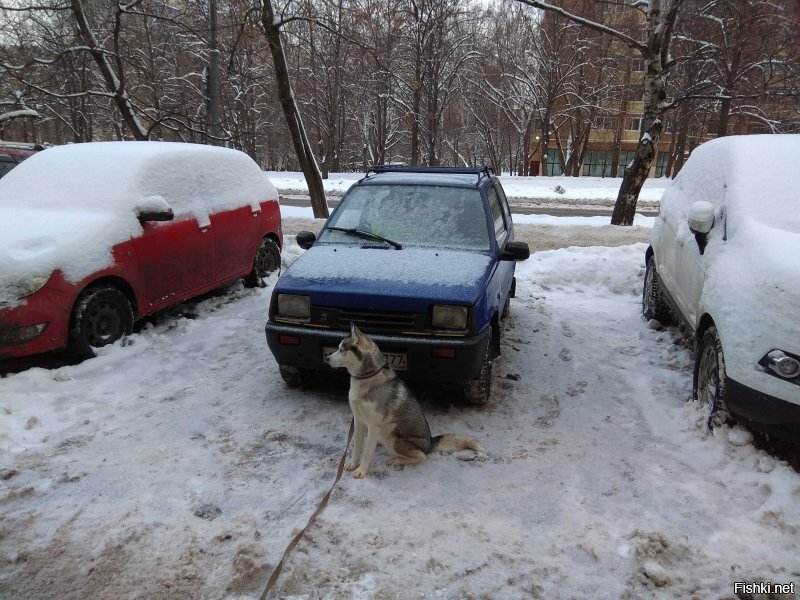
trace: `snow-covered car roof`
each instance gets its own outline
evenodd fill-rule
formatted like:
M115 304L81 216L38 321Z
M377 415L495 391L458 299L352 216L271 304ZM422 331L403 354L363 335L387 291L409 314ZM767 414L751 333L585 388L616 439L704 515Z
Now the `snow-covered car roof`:
M98 142L54 147L38 153L21 164L0 181L0 207L23 206L28 208L97 210L101 211L132 210L148 196L161 195L178 214L185 212L196 213L204 211L213 212L245 204L257 206L258 202L277 198L277 192L255 162L245 154L231 149L195 144L167 142Z
M800 234L800 170L796 165L800 150L800 134L768 135L727 136L707 142L697 147L675 181L665 192L662 202L663 210L681 212L681 217L686 215L693 202L704 200L718 207L723 199L728 209L730 231L752 223Z

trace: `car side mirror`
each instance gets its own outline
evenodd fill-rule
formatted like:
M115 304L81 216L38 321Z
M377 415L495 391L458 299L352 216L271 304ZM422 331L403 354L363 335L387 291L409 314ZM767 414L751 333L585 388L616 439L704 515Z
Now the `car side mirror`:
M506 243L500 256L500 260L509 261L520 261L528 259L530 255L528 243L522 242L511 241Z
M689 227L691 231L695 236L701 256L703 254L707 243L707 235L713 227L715 219L714 214L714 207L710 202L704 201L697 201L692 204L688 220Z
M312 231L299 231L296 235L296 239L298 246L305 250L309 249L316 241L316 236Z
M136 208L136 214L138 219L141 223L159 221L170 221L174 219L174 214L172 209L162 196L149 196L142 201Z

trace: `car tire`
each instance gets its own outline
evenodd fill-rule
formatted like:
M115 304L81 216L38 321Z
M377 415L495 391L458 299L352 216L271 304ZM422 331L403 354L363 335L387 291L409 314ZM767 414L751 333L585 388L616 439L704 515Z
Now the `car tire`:
M103 286L88 289L81 294L73 309L71 320L68 349L71 354L80 359L95 357L94 349L113 343L132 332L134 320L131 304L125 294L115 287Z
M724 357L720 339L716 329L713 325L707 329L703 335L697 348L694 371L693 384L693 397L708 409L707 425L711 431L720 425L732 423L732 418L727 408L726 400L727 380Z
M652 319L658 320L661 324L667 324L672 320L670 311L663 298L659 285L659 280L654 258L652 255L648 260L644 281L642 296L642 313L648 321Z
M491 393L492 357L492 342L490 338L487 346L480 373L476 378L466 383L463 388L464 400L466 403L474 406L485 406L489 401Z
M287 365L279 365L279 372L281 377L287 386L293 388L301 387L309 384L314 378L314 372L310 369L305 369Z
M274 240L268 237L264 237L260 242L255 254L253 262L253 269L244 279L244 283L246 287L266 287L262 280L278 268L281 260L279 247Z

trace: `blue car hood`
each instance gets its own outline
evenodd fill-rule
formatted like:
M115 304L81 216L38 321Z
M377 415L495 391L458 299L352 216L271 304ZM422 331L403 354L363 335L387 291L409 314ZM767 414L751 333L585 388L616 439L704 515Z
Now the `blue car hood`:
M311 296L312 304L342 307L418 312L426 310L430 303L469 305L477 302L491 274L494 262L492 256L474 252L408 247L401 250L339 245L316 245L303 254L285 273L276 284L275 291L281 293L297 293Z

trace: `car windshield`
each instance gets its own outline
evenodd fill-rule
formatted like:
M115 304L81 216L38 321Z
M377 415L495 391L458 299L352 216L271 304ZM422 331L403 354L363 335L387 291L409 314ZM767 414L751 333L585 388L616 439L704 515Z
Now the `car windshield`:
M490 241L484 208L479 189L424 185L375 185L356 186L350 190L320 236L320 241L328 243L370 243L365 234L376 235L374 243L380 243L379 236L402 246L425 246L449 249L480 251L490 251Z

